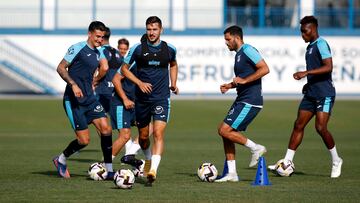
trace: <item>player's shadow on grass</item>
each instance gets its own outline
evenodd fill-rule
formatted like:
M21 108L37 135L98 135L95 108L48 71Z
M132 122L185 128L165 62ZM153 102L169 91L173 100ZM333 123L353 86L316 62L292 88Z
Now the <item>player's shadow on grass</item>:
M52 177L60 178L60 177L57 172L56 170L52 171L44 171L30 172L32 173L30 174L41 175ZM71 177L75 177L73 178L80 177L89 177L85 174L88 174L84 172L84 174L71 174Z

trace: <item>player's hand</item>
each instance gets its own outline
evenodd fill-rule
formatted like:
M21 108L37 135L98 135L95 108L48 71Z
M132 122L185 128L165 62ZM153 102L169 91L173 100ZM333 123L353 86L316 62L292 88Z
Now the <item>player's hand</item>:
M242 85L246 83L246 80L240 77L236 77L234 78L233 79L233 83L237 85L239 84Z
M142 82L138 85L140 89L143 93L145 93L150 94L152 91L152 85L149 83Z
M80 98L84 97L83 96L82 90L79 88L77 84L75 84L71 86L74 93L75 97Z
M135 107L135 103L132 101L128 99L124 100L123 100L125 108L126 109L133 109Z
M177 86L171 86L170 89L172 92L173 93L177 95L178 93L179 95L179 90Z
M307 72L305 71L301 71L294 73L293 76L295 80L299 80L307 76Z
M229 84L224 84L220 85L220 90L222 94L226 93L231 87L231 85Z

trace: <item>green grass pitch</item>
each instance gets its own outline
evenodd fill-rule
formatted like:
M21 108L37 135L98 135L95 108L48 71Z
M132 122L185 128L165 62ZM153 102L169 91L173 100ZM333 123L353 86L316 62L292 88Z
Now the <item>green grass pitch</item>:
M51 160L56 155L60 153L74 137L60 100L0 100L0 202L360 202L360 118L360 101L336 101L329 127L335 139L340 156L344 159L342 175L337 179L330 179L331 159L328 151L314 129L314 120L310 122L305 132L304 139L295 156L296 173L290 178L278 177L269 172L270 186L252 186L257 170L248 168L250 152L241 146L237 146L237 171L241 181L237 183L210 183L200 182L196 175L197 167L204 162L212 162L221 173L224 157L222 142L217 133L217 126L224 117L232 101L183 101L177 100L172 102L171 111L171 119L166 131L165 142L165 149L158 172L158 178L152 187L144 187L144 180L138 178L132 190L116 189L111 181L99 182L88 180L87 171L90 164L100 160L102 156L98 137L91 126L91 142L86 148L69 159L68 164L72 179L65 180L58 177ZM266 146L268 151L265 157L267 164L272 164L284 156L292 127L296 114L299 101L266 101L263 109L245 133L251 139ZM114 168L118 169L126 166L121 166L118 158L114 163ZM117 137L117 132L113 131L113 138Z

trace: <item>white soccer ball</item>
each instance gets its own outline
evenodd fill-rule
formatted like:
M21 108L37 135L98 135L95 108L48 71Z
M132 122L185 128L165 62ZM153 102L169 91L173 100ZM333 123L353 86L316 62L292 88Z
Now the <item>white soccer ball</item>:
M88 170L88 173L91 179L98 181L105 180L107 177L108 172L107 171L105 167L102 163L97 162L92 164L91 164Z
M218 172L215 166L211 163L204 163L200 165L197 171L197 176L198 174L199 179L205 182L212 182L217 178Z
M119 188L124 189L128 189L132 188L133 185L135 181L135 177L132 171L128 169L121 169L117 171L114 176L114 184Z
M282 176L287 177L292 175L295 169L295 167L294 163L290 160L284 159L280 159L276 164L276 165L275 169L278 175Z
M144 172L145 160L141 159L141 161L144 163L138 168L134 167L132 170L133 174L134 172L135 177L144 177Z

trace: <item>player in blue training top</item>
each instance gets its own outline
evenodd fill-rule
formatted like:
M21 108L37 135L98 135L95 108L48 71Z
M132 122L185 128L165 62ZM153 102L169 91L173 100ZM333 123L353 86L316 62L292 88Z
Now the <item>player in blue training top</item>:
M147 174L148 182L151 183L155 180L158 167L159 166L164 147L164 132L169 118L170 108L170 90L178 95L178 89L176 85L177 80L178 68L176 60L176 50L172 45L160 40L160 35L163 30L161 20L156 16L151 16L146 21L146 35L142 38L141 43L133 46L125 59L121 70L124 76L128 78L137 85L136 92L135 110L136 114L137 126L139 130L139 142L142 149L148 151L144 157L149 160L150 149L149 130L149 124L153 118L154 131L153 135L154 141L152 149L151 164L150 170ZM129 71L129 65L136 61L137 71L137 77ZM169 72L170 74L170 85L169 82Z
M333 67L332 57L329 45L327 43L323 38L319 37L318 30L318 20L313 16L306 16L300 21L301 27L301 34L304 41L309 44L307 47L305 56L306 62L306 71L300 71L293 74L294 79L299 80L307 76L307 84L304 85L303 90L304 96L299 106L297 117L293 129L288 146L288 148L284 159L293 160L296 150L301 143L304 134L304 130L309 121L315 116L315 129L322 138L332 157L332 165L331 178L338 178L341 174L341 168L343 161L338 155L333 137L327 128L327 126L335 99L335 90L331 75ZM268 168L274 170L276 166L272 165Z
M112 159L111 160L112 143L111 128L107 121L106 115L103 106L99 103L94 94L93 88L106 73L108 69L108 63L102 51L97 49L101 44L105 31L105 25L99 21L95 21L89 24L88 33L88 37L87 41L80 42L71 46L68 50L66 54L57 67L57 71L64 81L67 83L63 99L63 103L65 111L76 134L76 139L71 142L61 154L53 159L59 175L64 178L71 178L67 168L66 161L70 156L88 145L90 139L88 125L91 121L101 134L101 146L103 153L104 160L106 168L109 172L109 180L113 176ZM94 78L94 73L99 66L98 75Z
M123 61L123 57L119 54L118 50L110 46L109 41L111 35L111 31L110 28L106 27L105 35L104 36L101 49L103 49L104 54L108 62L109 69L108 70L105 76L100 80L98 85L95 90L97 98L106 111L104 112L109 112L111 99L112 99L112 95L114 90L114 87L112 83L112 79L114 76L117 70L120 68Z
M225 165L227 166L228 170L223 176L215 181L218 182L237 182L239 179L237 175L235 157L235 143L243 145L247 147L251 150L252 155L249 167L252 167L256 165L259 158L261 156L266 152L266 148L264 146L255 143L243 135L240 131L245 131L248 126L260 111L263 105L261 78L269 73L269 69L265 61L256 49L250 45L243 42L243 33L241 28L237 26L232 26L224 30L224 36L225 42L230 51L236 51L234 69L235 76L232 82L221 85L220 88L221 93L225 93L232 88L236 88L237 93L237 97L224 120L220 124L218 128L218 134L222 137L226 159Z

